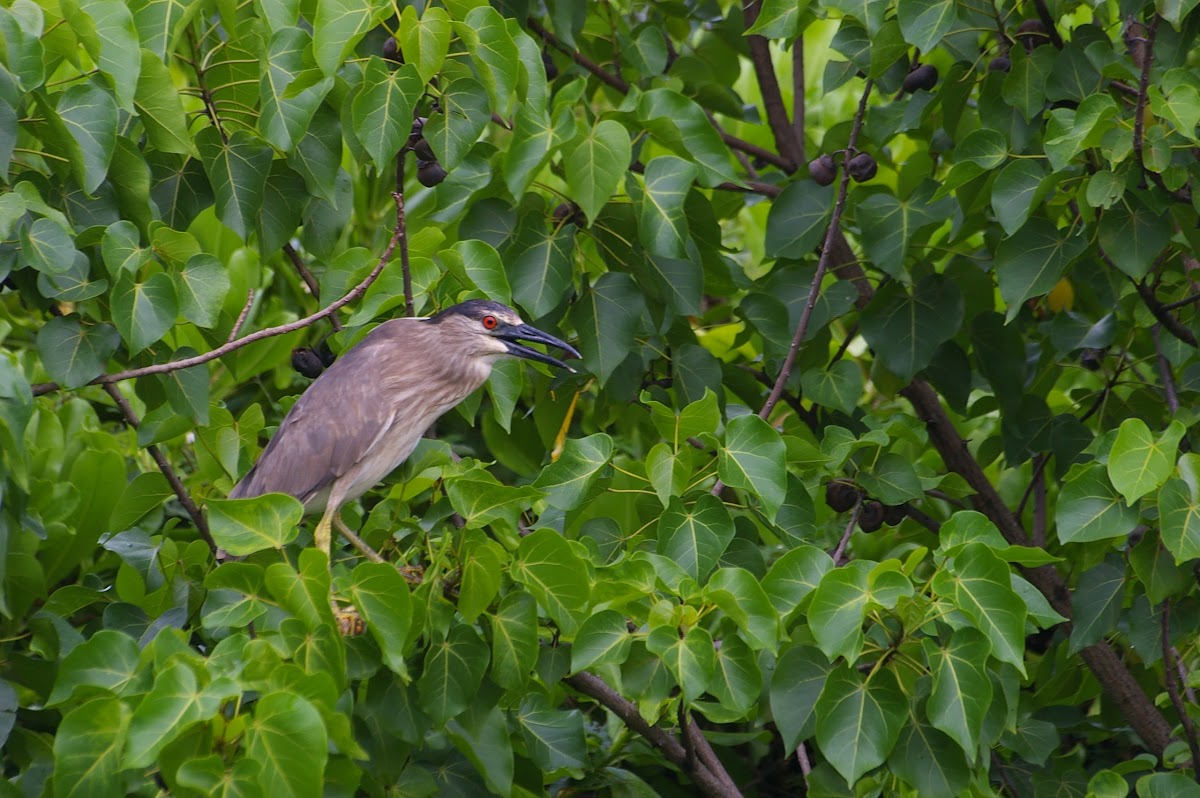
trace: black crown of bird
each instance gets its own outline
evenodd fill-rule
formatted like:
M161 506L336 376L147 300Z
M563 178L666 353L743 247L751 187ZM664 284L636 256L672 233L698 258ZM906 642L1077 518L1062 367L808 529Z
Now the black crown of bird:
M437 418L463 400L488 379L494 362L501 357L517 357L571 370L561 360L526 344L541 344L562 350L568 357L581 357L567 342L525 323L511 307L489 300L474 299L455 304L428 318L398 318L379 325L323 372L294 404L255 464L229 494L231 498L248 498L270 493L287 493L302 502L306 514L323 513L314 534L315 545L329 555L333 524L352 541L353 534L339 517L339 509L380 482L409 456L424 433Z

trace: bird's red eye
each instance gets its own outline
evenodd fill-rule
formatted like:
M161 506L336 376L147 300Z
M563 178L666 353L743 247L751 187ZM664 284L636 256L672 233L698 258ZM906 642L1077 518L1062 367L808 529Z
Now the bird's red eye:
M484 329L492 330L496 328L498 324L496 317L491 315L487 315L482 318L482 325L486 328Z

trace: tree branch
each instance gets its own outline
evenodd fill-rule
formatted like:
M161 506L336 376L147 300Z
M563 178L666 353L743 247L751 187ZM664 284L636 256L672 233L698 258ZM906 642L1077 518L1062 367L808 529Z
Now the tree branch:
M604 69L600 65L588 58L578 51L564 44L552 33L532 18L527 18L526 25L547 44L570 56L576 63L608 85L623 94L628 93L630 86L623 78Z
M209 531L206 520L186 489L181 480L159 447L151 443L146 448L199 532L214 554L218 549ZM129 402L116 385L110 383L103 386L121 412L127 424L136 431L141 422Z
M1179 412L1180 406L1176 385L1171 366L1163 350L1160 338L1158 325L1154 325L1151 330L1157 358L1157 363L1163 387L1164 396L1169 410L1173 416ZM1196 763L1200 767L1200 760Z
M1033 0L1040 19L1045 27L1049 38L1051 42L1056 48L1061 50L1064 46L1064 42L1057 30L1055 22L1044 0Z
M1184 703L1176 670L1177 662L1174 649L1170 641L1170 615L1171 603L1169 598L1162 603L1162 614L1161 629L1164 676L1166 688L1175 709L1180 718L1186 740L1191 753L1193 770L1200 766L1200 739L1198 739L1196 729Z
M320 290L318 282L290 242L284 244L282 248L285 254L289 259L314 298L319 301L320 295ZM336 314L329 317L331 325L335 331L340 331L343 327Z
M768 40L761 35L752 34L746 37L769 125L773 133L778 152L789 165L785 170L789 172L795 171L801 162L800 155L775 74ZM745 26L748 30L758 17L762 0L744 0L743 7Z
M687 751L675 736L658 726L649 724L640 714L636 706L619 694L600 678L587 672L581 672L565 678L565 682L580 692L590 697L619 717L628 727L642 736L694 781L704 794L716 798L733 798L741 794L735 789L731 793L726 785L727 773L724 779L699 764L690 767Z
M206 363L257 341L300 330L336 312L342 307L362 296L382 272L404 232L402 209L403 197L397 193L392 195L397 204L397 226L384 252L371 273L342 297L307 317L285 324L263 329L227 343L211 351L191 357L100 376L87 384L107 385L125 380L156 374L168 373ZM40 396L62 389L56 382L35 384L32 388L33 396Z
M813 278L803 311L774 387L758 414L760 418L766 419L777 404L794 365L800 344L806 334L820 289L821 283L829 266L835 236L840 230L840 223L848 192L849 170L843 168L837 197L819 256L816 272ZM865 84L844 154L844 161L848 161L856 146L857 139L862 126L873 82L869 78Z
M792 46L793 108L792 131L799 163L806 161L805 127L806 123L806 105L803 31L796 38Z
M1195 335L1176 318L1169 313L1165 306L1158 300L1153 288L1143 280L1134 282L1137 292L1148 309L1163 328L1177 338L1193 347L1200 345ZM1105 251L1097 245L1097 250L1105 262L1114 268L1118 268Z
M1144 114L1148 96L1148 84L1153 61L1153 52L1159 16L1154 14L1147 29L1147 36L1142 49L1141 70L1136 101L1133 136L1133 146L1141 172L1140 188L1146 188L1146 172L1144 160Z
M396 156L396 190L394 194L396 205L396 227L398 234L401 259L402 275L406 314L410 318L415 315L410 263L406 231L406 224L403 198L405 165L406 154L409 148L406 144Z

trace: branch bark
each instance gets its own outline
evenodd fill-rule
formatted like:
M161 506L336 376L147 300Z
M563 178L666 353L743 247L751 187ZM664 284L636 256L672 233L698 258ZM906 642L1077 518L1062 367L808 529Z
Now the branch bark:
M159 447L151 443L146 448L199 532L213 553L217 552L218 548L211 536L206 520L180 479ZM116 385L111 383L103 386L121 412L127 424L136 431L141 422L129 402Z
M740 798L741 794L722 766L720 774L714 773L699 757L690 761L686 748L674 735L657 725L650 725L640 714L636 706L619 694L600 678L586 672L580 672L563 680L580 692L590 697L619 717L628 727L642 736L694 781L704 794L716 798Z
M105 385L149 375L167 373L207 363L254 342L303 329L322 319L335 313L341 308L362 296L383 271L404 231L402 211L403 197L398 194L392 194L397 206L397 226L384 252L370 274L343 296L316 312L294 322L263 329L227 343L208 352L191 357L100 376L87 384ZM32 388L33 396L40 396L62 389L56 382L35 384Z
M790 166L787 171L795 171L801 162L800 155L775 74L768 40L760 35L752 34L746 37L752 62L756 73L766 115L775 140L777 151ZM762 0L744 0L743 11L746 29L750 28L758 17Z
M1193 771L1200 766L1200 743L1195 726L1188 712L1180 689L1175 652L1170 640L1170 615L1171 603L1168 599L1163 602L1161 628L1164 675L1167 691L1180 720L1192 757L1192 767Z
M1147 34L1144 46L1141 50L1142 56L1141 70L1136 101L1133 136L1133 146L1141 172L1141 188L1146 188L1146 171L1144 161L1144 114L1148 96L1148 84L1153 61L1153 51L1159 18L1158 14L1154 14L1147 29Z
M570 56L576 63L608 85L623 94L628 93L630 86L623 78L608 71L578 51L564 44L551 32L532 18L526 20L527 26L547 44Z

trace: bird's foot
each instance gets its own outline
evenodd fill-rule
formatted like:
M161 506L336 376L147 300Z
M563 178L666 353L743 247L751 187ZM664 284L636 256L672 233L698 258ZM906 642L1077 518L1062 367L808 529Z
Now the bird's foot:
M366 629L366 624L358 610L352 604L340 608L335 600L332 604L333 614L341 637L355 637L364 633Z

